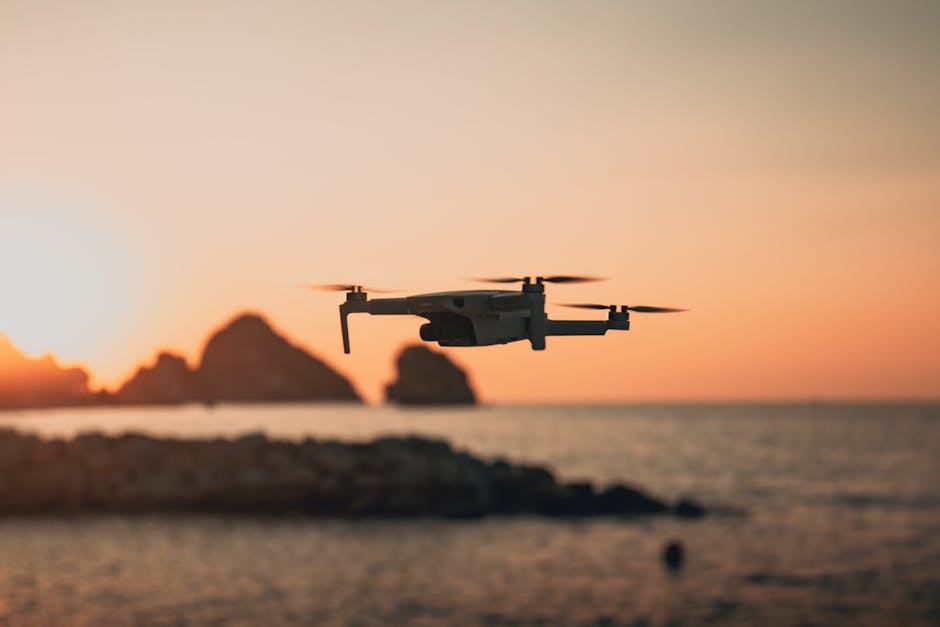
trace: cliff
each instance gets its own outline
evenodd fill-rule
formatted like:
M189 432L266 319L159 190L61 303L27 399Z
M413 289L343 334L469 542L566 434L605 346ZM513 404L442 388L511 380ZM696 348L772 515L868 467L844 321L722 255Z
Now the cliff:
M133 404L166 404L190 402L249 402L313 400L358 401L359 397L350 382L323 362L288 341L274 330L262 317L254 314L242 314L211 335L203 351L198 368L192 370L183 358L165 352L160 354L152 367L141 367L115 394L115 402Z
M204 350L198 372L205 385L209 399L215 401L352 400L360 400L349 381L325 364L302 349L291 344L283 337L275 332L262 317L252 314L243 314L215 333L209 340Z
M476 396L468 381L466 373L452 362L445 354L433 351L422 345L405 346L396 359L397 379L386 386L386 401L415 405L442 404L475 404Z

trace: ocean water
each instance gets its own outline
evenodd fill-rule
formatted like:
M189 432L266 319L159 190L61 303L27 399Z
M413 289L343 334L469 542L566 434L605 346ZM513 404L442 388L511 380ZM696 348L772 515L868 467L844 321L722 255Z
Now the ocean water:
M470 409L405 410L395 407L301 405L57 410L0 414L0 423L46 435L65 436L88 430L180 436L234 436L257 430L277 438L319 437L361 441L378 435L411 433L439 437L480 456L546 464L565 480L628 481L669 499L685 495L705 503L714 512L700 521L666 517L567 519L489 517L481 520L323 520L295 517L147 516L30 517L0 519L0 623L18 625L183 624L280 625L940 625L940 405L727 405L493 406ZM669 540L681 540L687 555L677 573L662 567L662 548Z

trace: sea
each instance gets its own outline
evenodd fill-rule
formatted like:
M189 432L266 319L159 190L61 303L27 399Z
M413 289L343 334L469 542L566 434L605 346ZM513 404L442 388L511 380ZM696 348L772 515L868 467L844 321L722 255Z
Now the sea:
M642 517L557 518L492 516L473 520L343 520L292 516L144 515L41 516L0 518L0 625L454 625L481 626L940 625L940 404L786 404L492 405L463 409L307 404L156 408L88 408L1 413L0 424L50 437L68 437L87 430L117 434L129 431L176 437L233 437L257 431L278 439L320 438L362 441L389 434L415 434L442 439L481 457L547 465L560 479L631 483L668 500L691 496L710 510L706 518ZM680 569L665 568L662 556L668 542L681 542L685 558Z

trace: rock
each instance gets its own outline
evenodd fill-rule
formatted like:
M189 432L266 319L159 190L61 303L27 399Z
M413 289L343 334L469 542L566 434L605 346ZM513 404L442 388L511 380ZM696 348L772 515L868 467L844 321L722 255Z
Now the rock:
M568 513L558 500L563 496L551 472L543 468L527 466L518 466L501 461L491 465L489 485L495 510L502 513L515 513L534 511L549 515L562 515Z
M417 405L440 404L475 404L476 396L468 381L466 373L458 367L443 353L433 351L421 345L412 345L404 348L399 354L396 360L397 370L397 379L386 386L386 400L403 404Z
M121 467L137 473L144 474L157 467L161 464L164 453L164 447L161 441L145 435L130 433L118 437L115 442L115 450L114 454L117 462Z
M663 551L662 558L665 565L671 570L678 570L682 565L684 557L684 550L681 542L673 540L667 543Z
M177 404L204 400L207 396L205 387L199 374L191 370L182 357L161 351L152 367L141 367L134 376L123 385L114 396L116 402L124 404Z
M641 491L634 488L621 485L614 485L603 491L598 498L599 513L612 514L640 514L665 513L669 508L662 502L649 496Z
M357 466L360 475L357 479L357 485L363 485L362 479L366 479L368 498L355 504L358 514L368 513L398 516L428 514L450 517L481 516L491 508L491 503L486 464L468 455L454 452L447 442L414 437L401 438L382 438L361 449L362 458Z
M659 514L677 511L635 489L617 485L598 494L589 482L560 485L549 471L537 466L521 466L502 461L488 463L450 447L446 442L415 437L387 437L368 443L317 442L310 439L300 443L270 440L261 434L250 434L234 440L171 440L135 434L112 437L94 433L83 434L70 441L48 440L0 429L0 462L0 513L225 511L267 513L306 513L311 515L400 517L405 516L472 517L490 514L530 514L576 516L612 514Z
M689 499L684 498L679 500L674 509L676 515L686 518L699 518L704 516L706 512L705 508L701 504Z
M62 368L50 355L37 359L30 359L23 354L4 336L0 334L0 408L47 407L85 404L91 399L88 387L88 374L79 367Z
M5 473L16 469L25 464L26 459L28 458L32 443L35 439L28 436L22 436L12 429L4 428L0 430L0 473Z
M559 495L544 505L553 509L551 513L567 515L591 515L597 513L598 502L594 487L590 482L577 482L564 485Z
M275 332L262 317L252 314L243 314L215 333L208 342L202 355L199 373L206 386L209 401L280 401L321 400L354 401L360 400L350 382L320 360L288 342L285 338Z

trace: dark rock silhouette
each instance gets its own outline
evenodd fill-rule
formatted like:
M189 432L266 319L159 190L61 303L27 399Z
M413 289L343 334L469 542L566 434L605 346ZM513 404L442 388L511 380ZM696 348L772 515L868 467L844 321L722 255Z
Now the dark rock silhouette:
M680 541L670 541L664 548L662 558L665 565L671 570L677 570L681 567L684 560L684 550Z
M152 367L141 367L114 395L114 402L125 404L169 404L184 403L203 400L206 398L206 389L199 374L191 370L182 357L166 352L161 352Z
M183 358L168 352L159 353L152 366L142 366L113 394L106 390L92 391L88 389L88 374L80 368L62 368L49 356L34 360L24 357L4 336L0 335L0 409L81 405L211 403L222 401L360 401L359 396L350 382L322 361L289 342L257 314L242 314L212 335L208 341L197 369L191 369Z
M30 359L23 354L4 336L0 334L0 408L46 407L85 404L95 399L88 390L88 375L83 369L76 367L63 368L49 355L36 359Z
M397 380L386 386L386 400L403 404L417 405L438 404L472 404L476 402L476 396L468 381L466 373L452 362L445 354L433 351L422 345L405 346L396 359L397 371Z
M688 518L699 518L705 515L705 511L703 507L694 501L682 497L675 506L675 512L678 516Z
M492 514L595 515L663 514L673 511L667 505L631 487L616 486L597 494L589 484L560 485L547 469L498 461L490 463L453 449L446 442L412 437L391 437L355 444L307 439L299 443L269 440L261 434L246 435L236 440L172 440L133 434L114 437L86 433L71 440L47 440L0 428L0 513L220 511L224 512L297 513L331 516L423 516L468 517Z
M254 314L242 314L211 336L204 350L198 372L206 388L207 401L251 401L328 400L359 401L359 397L350 382L320 360L288 342L285 338L275 332L263 318Z

